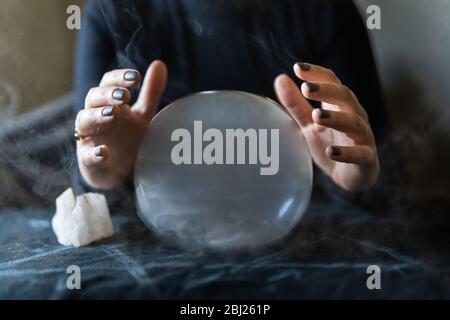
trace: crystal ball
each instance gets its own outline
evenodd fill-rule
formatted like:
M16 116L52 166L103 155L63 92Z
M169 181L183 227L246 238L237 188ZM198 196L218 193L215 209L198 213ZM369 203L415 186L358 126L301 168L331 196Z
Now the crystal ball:
M176 242L184 247L225 250L260 248L281 240L289 234L299 222L309 204L312 187L312 161L307 144L298 125L279 104L265 97L238 91L215 91L198 93L179 99L159 112L149 125L139 151L135 168L135 184L138 215L148 228L158 235Z

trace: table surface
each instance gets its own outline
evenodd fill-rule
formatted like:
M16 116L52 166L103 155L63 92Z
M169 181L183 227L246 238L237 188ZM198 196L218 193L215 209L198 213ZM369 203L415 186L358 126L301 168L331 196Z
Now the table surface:
M370 299L389 298L450 298L450 264L447 257L426 248L414 234L405 230L393 219L378 218L356 209L342 205L312 204L299 226L289 238L265 251L243 254L220 254L196 252L186 252L162 243L146 228L134 214L112 214L116 236L84 248L64 247L58 244L50 224L55 209L11 209L0 211L0 299L105 299L112 298L141 299L265 299L366 298ZM68 276L66 270L69 265L78 265L81 269L82 290L68 290L66 284ZM374 264L381 268L381 290L368 290L366 284L368 276L367 267Z

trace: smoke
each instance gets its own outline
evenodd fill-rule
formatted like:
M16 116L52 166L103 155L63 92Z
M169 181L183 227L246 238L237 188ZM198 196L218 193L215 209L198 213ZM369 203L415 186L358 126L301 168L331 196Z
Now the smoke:
M268 11L269 5L264 1L234 1L223 6L216 2L176 1L159 2L152 12L152 20L144 16L145 10L137 11L142 2L118 1L114 12L110 12L112 6L103 6L104 14L116 42L118 67L133 67L143 72L152 58L160 58L160 56L149 57L145 50L150 44L146 43L152 38L146 33L148 29L158 30L159 25L169 26L180 34L188 33L197 37L213 41L225 33L244 47L267 53L278 66L280 71L290 73L293 62L299 60L283 42L271 31L259 34L243 31L221 18L217 11L218 6L222 14L241 15L253 10L266 19L270 15ZM379 145L379 153L382 160L382 175L378 184L371 192L353 199L363 207L370 207L381 216L394 220L408 211L405 218L408 226L418 225L422 218L419 213L413 218L407 202L415 199L418 194L426 195L421 184L426 176L423 169L424 164L430 165L438 159L439 148L435 141L444 141L449 136L441 134L447 123L440 114L430 114L423 116L425 106L437 103L429 93L421 89L427 86L423 83L412 83L412 78L405 72L392 81L395 85L388 94L390 108L404 108L404 114L410 117L393 123L396 129L392 131L386 140ZM165 105L193 91L189 83L169 81L168 88L161 105ZM433 196L440 193L439 186L433 186L426 191ZM438 164L440 172L444 171L442 164ZM180 55L178 59L190 59ZM172 41L169 39L155 39L163 41ZM428 106L426 110L434 110ZM446 151L441 151L443 156ZM374 202L378 205L373 207ZM335 189L330 191L336 193Z
M249 15L261 17L260 19L270 19L270 6L267 1L222 1L216 2L198 1L173 1L155 2L120 0L113 7L107 2L98 1L109 30L113 37L116 49L116 63L110 68L135 68L143 74L151 61L175 54L165 51L169 47L176 51L179 45L184 48L195 44L186 42L199 40L204 42L217 43L217 49L236 46L252 51L260 51L272 58L273 64L277 66L279 73L292 73L292 66L294 62L299 60L284 43L277 38L273 31L269 29L262 33L246 32L234 25L233 19L245 17ZM175 81L169 75L169 82L160 106L166 105L183 96L199 90L189 83L189 79ZM173 61L174 67L192 65L193 61L190 59L188 51L183 50L177 54L177 61ZM137 87L132 91L134 99L141 88ZM235 66L239 65L239 57L229 57L229 59L235 59ZM226 39L235 39L228 43L222 42ZM236 67L229 72L238 72ZM151 12L151 20L146 16ZM170 42L178 42L176 46ZM232 61L226 61L231 65ZM158 42L157 46L152 44Z
M431 110L441 110L438 106L440 102L428 91L423 91L427 83L414 83L406 69L390 82L396 84L388 94L390 107L404 108L405 118L395 124L401 124L379 148L384 173L375 189L370 193L357 199L362 206L375 202L381 205L373 210L390 221L402 221L405 232L415 232L417 228L435 230L437 221L443 225L448 221L444 217L436 220L424 218L420 210L427 213L425 202L415 208L410 201L420 195L425 195L425 191L432 196L445 194L446 190L439 185L433 185L433 178L426 188L422 184L426 177L424 166L441 176L450 177L448 170L441 159L447 159L450 152L441 146L448 145L448 113L436 113ZM53 205L55 197L70 184L70 174L76 166L74 148L67 144L73 134L73 115L68 107L65 116L58 115L49 117L44 116L40 118L41 124L30 126L23 130L15 130L14 134L0 137L2 144L0 151L0 206L45 205ZM160 5L150 21L137 10L140 1L130 1L122 0L115 2L116 6L105 5L101 6L116 46L116 67L136 68L142 72L152 59L160 56L149 57L146 52L148 37L147 30L150 23L153 28L164 20L173 22L172 28L179 30L186 28L197 37L202 38L214 39L224 33L231 35L242 45L258 49L271 55L280 69L290 73L292 62L299 59L271 32L260 34L247 33L220 19L216 19L209 6L204 6L203 10L210 11L211 16L208 20L201 17L204 13L195 1L163 1ZM160 105L166 105L173 100L193 91L189 83L169 80L168 89ZM266 8L261 0L257 6L253 1L234 1L232 9L238 14L244 14L249 10L260 10L259 14L264 15ZM134 200L125 188L117 193L122 197L126 197L128 202ZM445 205L438 202L436 211L441 212L446 210ZM329 220L322 220L327 224L334 224L336 216ZM177 17L181 11L184 15L184 21ZM135 98L140 88L133 92ZM318 239L308 239L312 242ZM217 6L215 2L210 5Z
M450 102L443 97L443 93L436 92L436 87L430 83L421 71L395 58L391 63L390 85L387 93L389 110L395 110L395 115L392 122L396 129L393 133L392 139L398 146L398 151L402 156L402 167L407 173L409 185L406 193L409 198L433 198L442 197L446 198L450 189L450 169L443 163L448 163L450 159L450 131L448 125L450 114L445 106Z
M18 93L18 89L9 82L4 79L0 78L0 107L1 105L0 114L0 123L6 120L4 119L9 119L16 115L18 111L20 103L20 98Z
M0 142L2 146L0 150L0 195L0 207L7 207L45 206L53 205L54 200L61 190L69 185L70 168L74 165L73 151L67 143L72 135L73 125L70 117L71 113L71 97L67 96L58 100L52 105L12 121L0 129Z

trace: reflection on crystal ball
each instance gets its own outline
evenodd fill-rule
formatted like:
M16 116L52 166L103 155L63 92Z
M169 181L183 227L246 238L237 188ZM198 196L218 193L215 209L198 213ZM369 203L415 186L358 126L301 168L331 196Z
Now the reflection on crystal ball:
M178 100L161 111L152 121L148 128L137 159L135 170L135 180L138 214L145 224L156 234L175 241L183 246L210 249L249 249L258 248L280 240L290 233L299 222L309 203L312 186L312 161L306 142L298 125L278 104L269 99L248 93L233 91L217 91L195 94Z

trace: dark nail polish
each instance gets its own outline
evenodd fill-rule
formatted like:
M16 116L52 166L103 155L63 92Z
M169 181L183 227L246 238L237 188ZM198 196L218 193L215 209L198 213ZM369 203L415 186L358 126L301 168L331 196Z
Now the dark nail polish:
M112 95L115 100L122 101L125 95L125 90L121 89L116 89L113 93L113 95Z
M313 93L314 92L315 92L319 91L320 87L318 84L312 83L307 83L307 84L309 91Z
M135 81L137 77L137 72L135 71L129 71L124 74L124 80L129 81Z
M107 117L111 117L113 114L114 107L113 106L109 106L109 107L104 108L102 112L102 116Z
M95 156L98 157L102 157L102 149L101 147L97 147L95 151Z
M320 118L325 119L326 119L331 117L331 113L327 110L321 109L320 112Z
M297 64L302 71L309 71L311 70L311 66L310 65L306 63L298 62Z
M336 147L332 147L332 156L340 156L341 154L341 149Z

